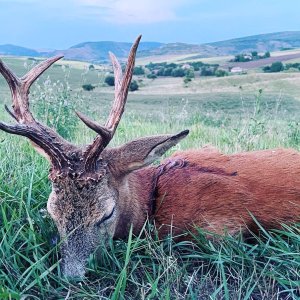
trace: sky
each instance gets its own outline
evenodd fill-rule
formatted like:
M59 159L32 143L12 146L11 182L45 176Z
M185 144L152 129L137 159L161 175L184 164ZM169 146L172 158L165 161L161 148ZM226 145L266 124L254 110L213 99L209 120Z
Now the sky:
M300 31L300 0L147 0L26 0L0 0L0 44L12 44L37 49L65 49L81 42L92 41L115 41L132 42L138 34L143 34L143 41L155 41L167 43L172 42L180 42L198 44L257 34L285 31Z

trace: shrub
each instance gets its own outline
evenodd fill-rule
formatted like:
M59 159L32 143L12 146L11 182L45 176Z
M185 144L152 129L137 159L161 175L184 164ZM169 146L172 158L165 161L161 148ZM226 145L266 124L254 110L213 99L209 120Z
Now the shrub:
M173 69L172 67L168 67L166 68L165 68L163 72L163 76L171 76Z
M157 75L153 73L151 73L147 75L147 78L152 79L158 78L157 77Z
M187 84L193 80L189 77L185 76L183 82L184 80L184 84Z
M138 66L134 68L133 75L144 75L145 73L145 71L143 67L142 66Z
M95 69L94 65L90 64L92 65L89 65L89 70L94 70Z
M236 55L234 59L231 61L238 62L247 62L251 60L250 57L249 57L245 54L240 54Z
M186 72L186 77L191 79L195 78L195 75L194 70L195 69L191 68L187 70L186 70L185 74Z
M96 89L94 88L96 87L91 84L83 84L82 86L83 90L88 91L92 91L94 89Z
M108 75L104 78L106 79L104 80L106 84L110 86L114 86L115 82L114 76L112 75Z
M134 91L138 90L139 87L137 82L135 81L137 80L132 80L130 84L129 89L130 91Z
M279 72L285 69L284 68L284 67L282 62L276 62L272 63L272 64L270 68L270 72Z
M292 68L296 69L300 69L300 63L288 63L285 65L285 69L288 70Z
M163 67L159 68L159 70L157 72L157 76L164 76L165 69Z
M265 66L263 69L264 72L279 72L284 70L284 66L282 62L275 62L270 66Z
M216 69L215 76L217 77L221 77L228 76L228 72L224 71L226 70L219 69L217 71Z
M181 77L185 76L185 72L182 68L178 67L174 69L173 69L171 73L171 76L176 77Z
M203 76L214 76L215 74L216 68L206 67L208 66L204 66L201 68L200 75Z

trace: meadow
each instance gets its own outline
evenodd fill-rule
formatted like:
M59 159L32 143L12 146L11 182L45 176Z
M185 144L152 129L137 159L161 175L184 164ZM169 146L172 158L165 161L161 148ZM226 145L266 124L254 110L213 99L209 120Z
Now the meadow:
M261 226L261 237L254 236L250 243L241 237L224 236L207 239L208 234L199 229L192 242L174 242L172 235L160 242L155 232L155 226L147 222L140 236L130 236L124 241L111 241L107 249L101 247L89 261L86 279L82 282L69 282L61 277L59 265L59 241L56 228L46 211L46 204L51 188L48 178L48 163L34 151L27 140L0 131L0 299L229 299L300 299L300 224L284 225L281 230L267 231ZM288 147L300 150L300 72L288 73L265 74L256 70L245 75L238 75L219 78L196 78L186 86L181 78L159 78L154 80L138 77L140 90L129 94L125 113L111 146L116 146L138 137L163 133L173 133L190 128L190 135L166 155L180 149L199 148L207 144L213 145L225 153L282 147ZM91 142L95 135L75 117L75 109L83 112L101 123L105 121L113 98L113 88L105 86L103 82L106 70L97 66L95 70L88 70L88 64L60 62L42 76L33 87L30 96L33 111L40 120L54 127L63 135L75 143L84 144ZM21 76L33 61L25 59L5 58L6 62ZM1 103L10 105L9 89L0 77L0 93ZM97 86L90 92L83 91L81 87L85 82ZM2 108L0 115L1 120L13 122Z

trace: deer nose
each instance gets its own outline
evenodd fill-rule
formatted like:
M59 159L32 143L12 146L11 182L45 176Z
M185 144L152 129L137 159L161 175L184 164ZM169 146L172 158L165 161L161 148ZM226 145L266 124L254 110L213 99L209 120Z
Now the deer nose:
M66 279L74 281L80 281L84 279L85 271L85 261L81 261L73 257L69 257L67 258L62 260L61 264L61 268L62 274Z

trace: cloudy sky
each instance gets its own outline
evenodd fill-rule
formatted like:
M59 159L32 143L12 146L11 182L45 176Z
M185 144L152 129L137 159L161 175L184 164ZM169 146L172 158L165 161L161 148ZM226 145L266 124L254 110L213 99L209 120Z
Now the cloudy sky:
M300 0L149 0L0 0L0 44L15 44L37 49L45 48L60 49L67 48L75 44L86 41L114 40L119 41L133 41L138 34L143 33L143 41L203 43L256 34L292 30L300 30Z

